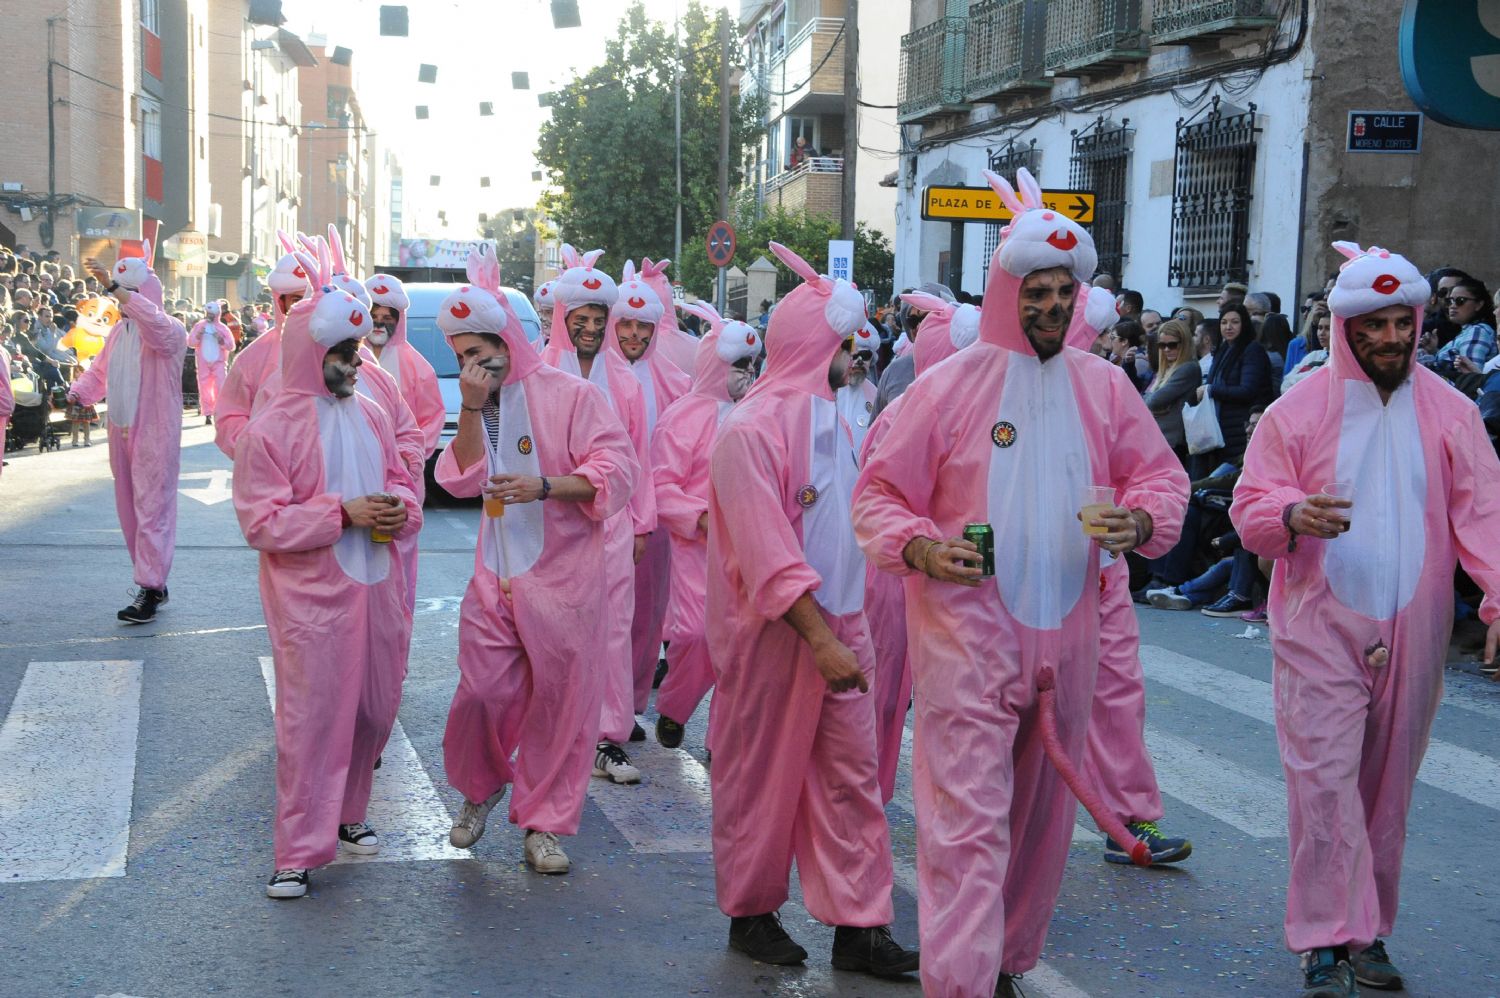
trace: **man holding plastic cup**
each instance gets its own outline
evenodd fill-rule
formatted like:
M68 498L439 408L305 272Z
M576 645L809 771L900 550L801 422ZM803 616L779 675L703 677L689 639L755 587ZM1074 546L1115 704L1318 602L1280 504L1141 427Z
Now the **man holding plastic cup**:
M963 363L946 362L926 372L903 394L901 416L869 451L853 498L855 536L878 569L906 577L908 636L916 693L913 793L918 822L918 895L924 991L952 996L1014 995L1014 978L1036 967L1068 855L1076 804L1044 753L1037 682L1044 666L1057 674L1057 733L1067 755L1081 767L1099 654L1100 547L1117 554L1138 548L1146 557L1168 551L1180 530L1188 496L1188 479L1123 371L1065 343L1077 290L1096 271L1096 253L1087 231L1043 205L1040 187L1022 170L1020 198L1002 178L986 176L1014 216L991 263L977 343L965 350ZM975 545L959 536L967 524L988 522L994 531L996 575L982 579ZM1079 526L1085 486L1105 486L1109 504L1089 511L1087 537Z
M1453 617L1453 573L1457 561L1486 593L1479 616L1489 627L1484 659L1493 661L1500 633L1500 467L1475 405L1413 360L1430 287L1411 262L1386 250L1334 243L1347 258L1327 301L1334 320L1330 362L1300 382L1265 412L1249 445L1230 514L1246 549L1275 561L1268 610L1273 652L1277 734L1288 790L1290 873L1285 930L1288 947L1302 955L1307 998L1354 996L1357 983L1380 989L1400 989L1404 981L1383 945L1396 917L1408 809L1439 701Z

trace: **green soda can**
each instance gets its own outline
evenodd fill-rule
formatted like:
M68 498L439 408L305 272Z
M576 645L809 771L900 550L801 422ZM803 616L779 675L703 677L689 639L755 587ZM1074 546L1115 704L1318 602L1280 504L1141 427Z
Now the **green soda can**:
M981 572L984 577L993 577L995 573L994 540L993 528L987 523L972 523L965 526L962 535L964 539L974 544L978 549L982 557L982 563Z

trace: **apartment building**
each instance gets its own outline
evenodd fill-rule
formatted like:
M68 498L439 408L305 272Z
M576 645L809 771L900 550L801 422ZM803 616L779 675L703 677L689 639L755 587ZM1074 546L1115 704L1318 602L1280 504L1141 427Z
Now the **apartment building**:
M316 66L299 71L298 84L302 115L298 152L300 169L303 179L298 208L298 227L309 233L325 233L330 222L339 230L348 262L361 276L373 273L377 262L384 264L389 245L389 207L383 219L375 219L372 204L377 201L382 167L375 137L357 98L352 51L338 45L329 50L326 39L312 36L308 39Z
M936 221L924 195L935 185L983 186L983 167L1010 176L1024 164L1051 190L1084 190L1094 195L1092 226L1102 269L1143 294L1152 307L1204 306L1228 280L1279 293L1291 315L1302 293L1319 287L1341 260L1327 244L1338 238L1399 248L1424 268L1453 263L1494 275L1500 221L1461 206L1491 200L1500 189L1493 135L1419 119L1401 83L1397 40L1403 3L1394 0L917 0L910 4L910 31L901 39L898 114L903 130L896 245L898 287L933 280L981 293L1001 225ZM1394 139L1372 143L1363 136L1389 128Z

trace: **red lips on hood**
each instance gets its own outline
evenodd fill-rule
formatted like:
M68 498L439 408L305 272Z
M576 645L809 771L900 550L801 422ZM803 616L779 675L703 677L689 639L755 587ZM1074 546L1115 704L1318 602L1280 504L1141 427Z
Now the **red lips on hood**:
M590 278L582 281L582 286L590 290L597 290L602 286L602 282L597 278Z
M450 307L450 313L456 318L463 319L468 317L471 313L471 307L465 302L461 301Z
M365 313L362 310L356 309L351 311L349 318L351 325L358 327L362 325Z
M1077 235L1070 231L1060 230L1054 232L1046 238L1046 242L1062 252L1070 251L1076 247L1078 243Z

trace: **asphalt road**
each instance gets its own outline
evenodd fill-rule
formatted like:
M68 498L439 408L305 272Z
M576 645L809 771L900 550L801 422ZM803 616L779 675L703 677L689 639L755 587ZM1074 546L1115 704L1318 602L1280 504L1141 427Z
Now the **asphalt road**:
M131 572L113 509L105 446L12 458L0 481L0 869L0 996L59 995L917 995L918 983L882 983L830 970L826 958L833 932L809 920L795 892L784 921L813 955L806 969L769 969L726 951L727 921L714 906L702 711L689 727L688 753L636 746L648 783L636 789L593 783L568 877L540 878L520 862L520 833L498 819L468 855L447 848L443 833L460 797L445 784L440 738L454 685L458 602L471 569L477 508L430 509L423 539L417 623L398 731L377 781L372 817L386 842L379 862L343 862L316 872L307 899L272 903L262 893L271 866L274 742L262 657L271 653L255 587L255 557L242 543L226 493L228 465L194 417L185 433L173 597L155 624L127 630L113 616L128 600ZM1263 633L1242 623L1143 609L1151 745L1168 805L1167 831L1192 837L1196 854L1181 868L1145 872L1103 864L1093 831L1081 822L1042 967L1023 982L1028 996L1295 995L1301 979L1280 935L1286 870L1285 806L1270 712L1270 651ZM1500 995L1494 864L1482 846L1500 811L1493 727L1500 718L1500 689L1455 664L1412 814L1401 919L1390 947L1417 996ZM907 773L890 813L897 870L897 938L915 941L915 834Z

